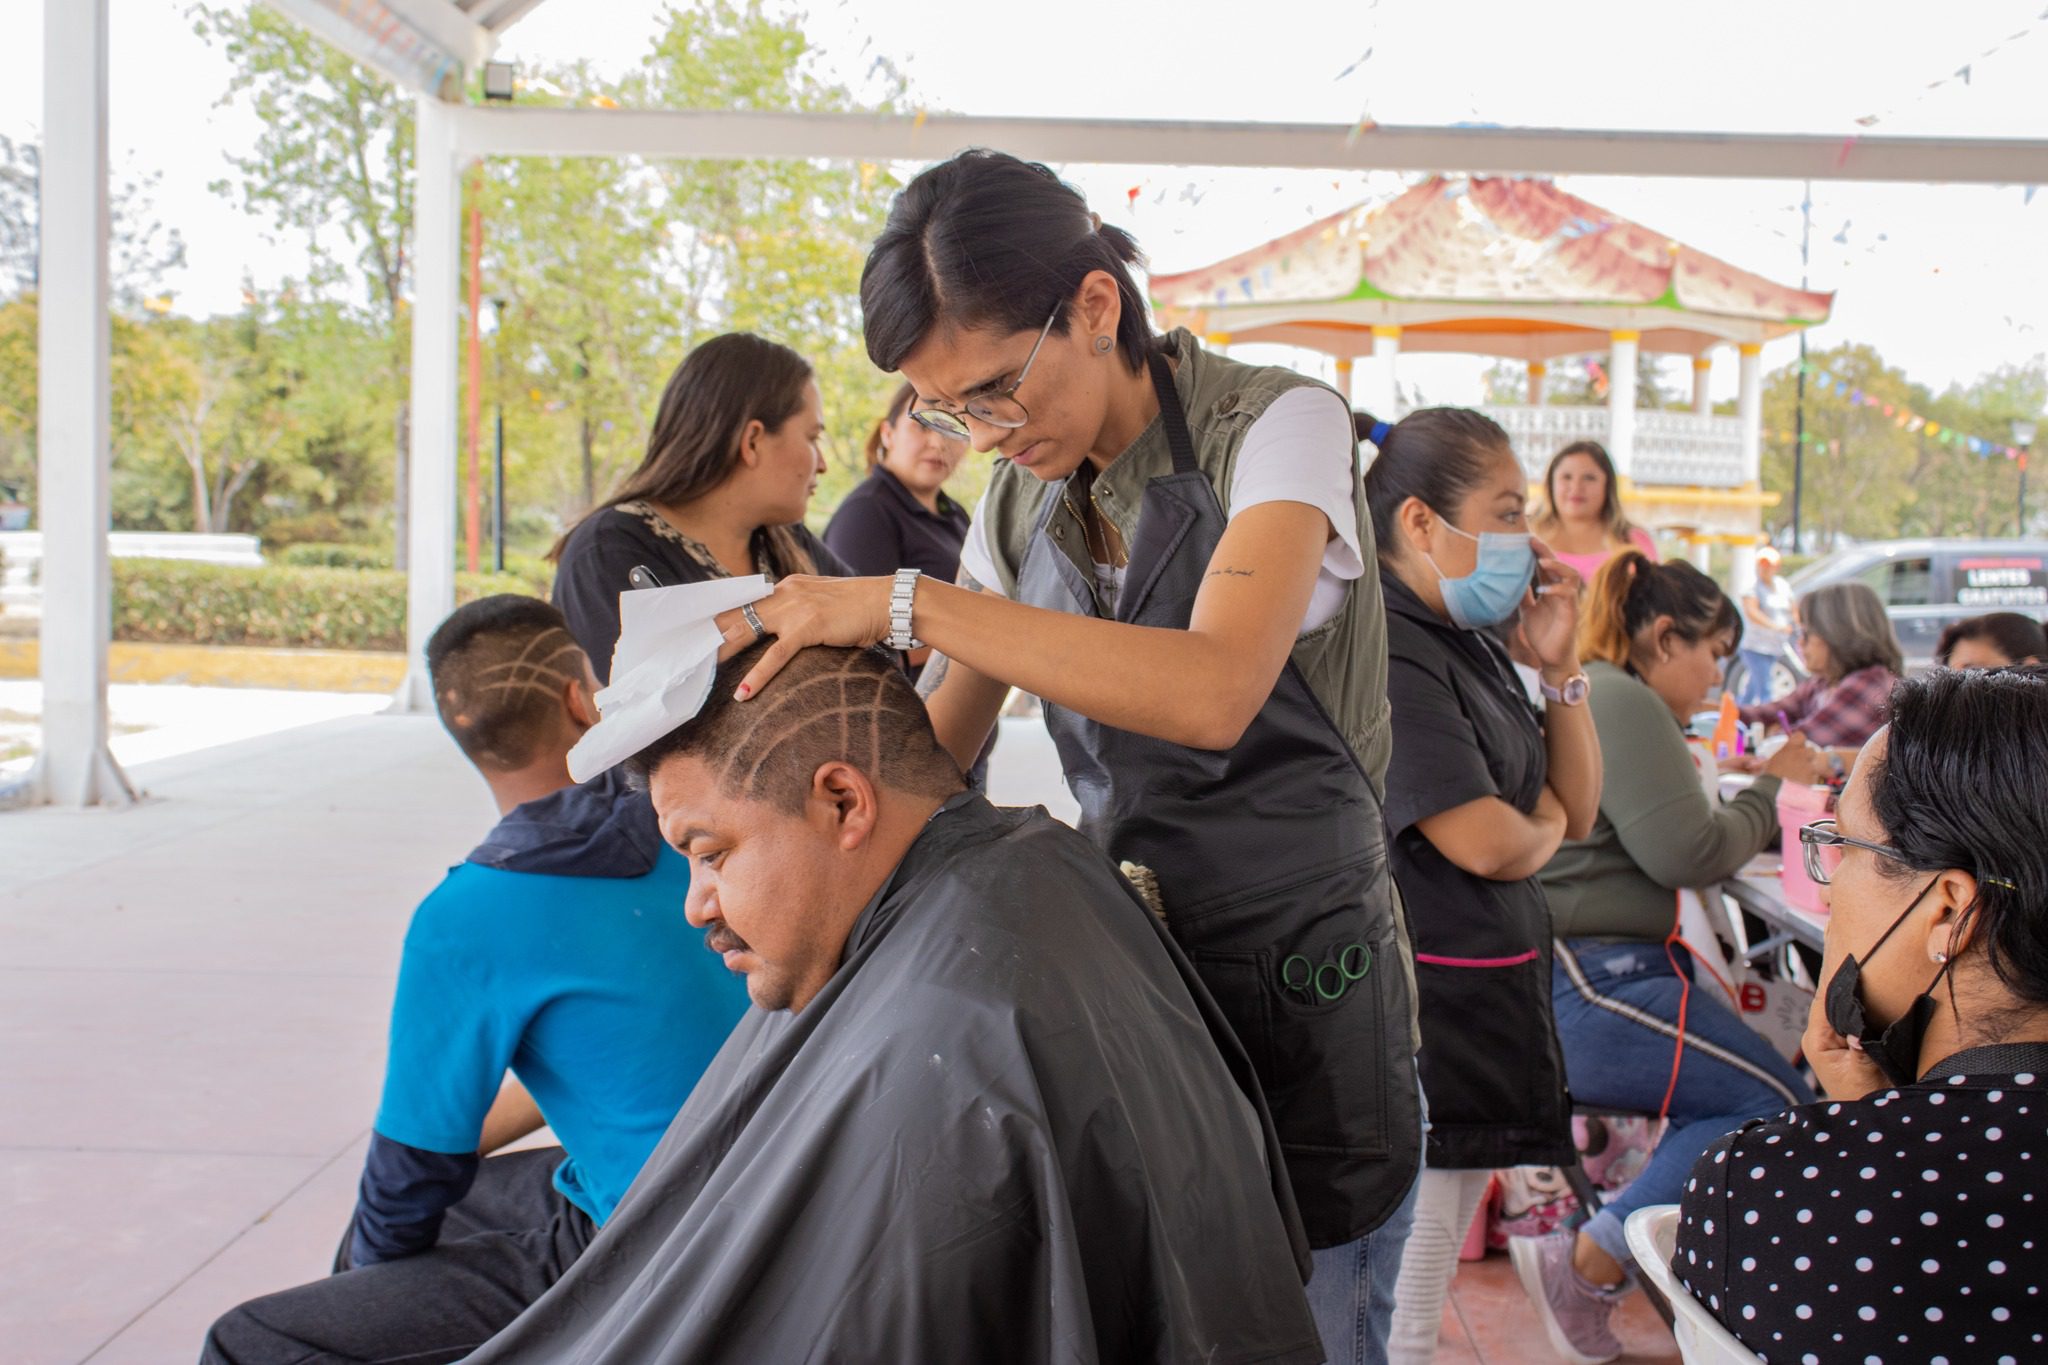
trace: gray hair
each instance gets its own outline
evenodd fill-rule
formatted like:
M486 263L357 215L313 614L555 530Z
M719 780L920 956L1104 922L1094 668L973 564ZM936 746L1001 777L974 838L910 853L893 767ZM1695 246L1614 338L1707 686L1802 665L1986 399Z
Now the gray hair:
M1831 682L1870 666L1882 666L1895 676L1904 673L1903 653L1881 599L1871 587L1858 581L1826 585L1803 596L1798 604L1803 628L1823 641L1829 649Z

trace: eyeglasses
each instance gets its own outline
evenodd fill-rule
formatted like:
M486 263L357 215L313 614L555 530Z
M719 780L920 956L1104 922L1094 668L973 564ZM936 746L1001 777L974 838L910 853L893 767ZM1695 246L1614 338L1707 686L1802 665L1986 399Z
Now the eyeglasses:
M961 411L939 406L912 409L911 416L924 427L946 437L964 440L971 439L971 432L962 416L971 417L989 426L1010 430L1021 428L1029 421L1029 414L1014 396L1026 379L1052 325L1059 315L1059 306L1055 306L1013 383L1001 391L991 392L969 400Z
M1807 876L1817 885L1828 885L1850 847L1861 848L1896 862L1907 863L1905 857L1895 849L1841 835L1836 820L1823 820L1801 827L1799 834Z

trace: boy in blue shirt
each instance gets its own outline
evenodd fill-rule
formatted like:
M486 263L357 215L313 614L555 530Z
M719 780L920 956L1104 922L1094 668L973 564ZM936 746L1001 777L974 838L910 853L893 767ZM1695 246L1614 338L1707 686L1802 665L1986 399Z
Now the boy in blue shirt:
M247 1302L214 1323L202 1360L224 1364L403 1361L411 1365L460 1360L517 1315L564 1273L606 1220L748 1003L743 979L725 970L683 918L689 865L662 840L650 802L613 772L578 787L567 774L567 750L597 719L592 668L556 609L542 600L503 594L461 607L430 638L426 655L442 722L491 787L502 820L418 907L406 937L392 1017L386 1078L352 1223L330 1278ZM484 1154L547 1123L563 1146L486 1158Z

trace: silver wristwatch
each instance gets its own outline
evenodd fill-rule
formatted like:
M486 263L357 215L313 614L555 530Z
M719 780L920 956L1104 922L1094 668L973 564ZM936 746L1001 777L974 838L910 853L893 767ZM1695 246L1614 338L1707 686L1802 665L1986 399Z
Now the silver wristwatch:
M1566 678L1560 687L1553 687L1539 677L1538 684L1542 695L1550 702L1570 706L1577 706L1584 703L1590 691L1589 681L1583 671Z
M886 641L889 648L899 651L907 651L924 648L924 643L914 637L912 626L913 599L917 582L921 575L917 569L901 569L895 574L890 600L890 632Z

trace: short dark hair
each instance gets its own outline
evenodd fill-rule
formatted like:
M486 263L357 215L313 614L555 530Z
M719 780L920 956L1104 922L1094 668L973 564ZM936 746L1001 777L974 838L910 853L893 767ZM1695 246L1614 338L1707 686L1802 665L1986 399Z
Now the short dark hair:
M669 758L688 755L703 759L727 794L770 805L787 814L800 813L820 765L845 761L885 788L916 795L944 797L965 785L959 767L936 738L925 707L895 657L879 649L812 647L798 652L760 694L745 702L734 700L735 689L770 646L763 640L721 665L704 706L696 716L626 761L629 776L644 786Z
M424 649L439 718L463 751L479 767L499 771L514 771L530 763L558 714L564 685L583 680L586 660L559 610L542 599L516 594L501 594L482 598L456 609L433 633Z
M1045 166L997 151L973 148L921 172L898 195L865 263L860 288L866 346L872 362L885 373L899 371L902 361L940 326L1036 333L1057 310L1051 331L1067 335L1071 300L1087 274L1100 269L1115 279L1122 304L1116 344L1129 369L1141 372L1154 344L1147 303L1130 270L1143 259L1134 239L1120 229L1099 222L1080 193Z
M1976 616L1952 623L1942 633L1935 654L1937 661L1945 668L1956 646L1966 641L1986 640L2010 661L2019 664L2029 659L2048 662L2048 631L2041 622L2015 612L1999 612Z
M1391 563L1398 552L1393 532L1396 514L1409 497L1415 497L1442 517L1450 520L1460 502L1487 479L1489 463L1501 453L1513 454L1506 430L1484 414L1468 408L1437 407L1418 409L1372 436L1382 424L1369 413L1354 413L1354 425L1359 437L1379 447L1365 474L1364 489L1379 557Z
M1873 769L1869 789L1873 812L1900 861L1877 859L1886 874L1900 879L1955 867L1978 879L1978 900L1968 913L1980 921L1990 965L2009 991L2034 1005L2048 1004L2048 668L2035 666L1995 670L1935 671L1903 681L1891 695L1889 742L1882 762Z

